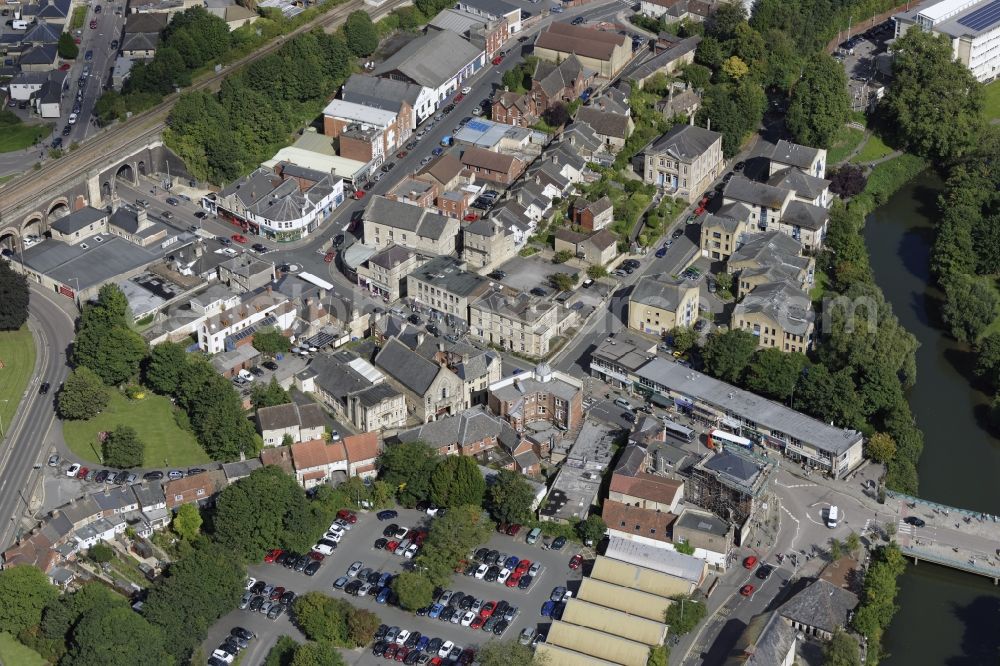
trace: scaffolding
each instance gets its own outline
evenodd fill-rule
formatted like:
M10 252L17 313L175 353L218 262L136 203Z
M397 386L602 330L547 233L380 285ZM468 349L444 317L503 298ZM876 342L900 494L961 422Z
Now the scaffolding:
M741 541L748 536L753 520L765 498L774 471L777 467L776 461L738 446L724 445L692 467L690 477L685 489L685 498L689 503L707 510L736 526L737 538Z

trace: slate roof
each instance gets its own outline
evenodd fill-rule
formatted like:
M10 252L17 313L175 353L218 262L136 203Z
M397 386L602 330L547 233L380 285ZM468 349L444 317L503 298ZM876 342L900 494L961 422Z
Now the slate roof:
M459 6L474 8L486 14L501 18L519 8L502 0L460 0Z
M124 36L122 47L122 52L143 51L155 51L158 45L159 37L159 33L131 33Z
M473 146L466 149L462 155L461 160L464 165L501 173L510 173L518 159L512 156L488 150Z
M162 485L158 482L150 483L144 481L132 486L133 491L139 504L140 508L154 506L158 504L165 504L166 500Z
M809 259L801 256L802 248L801 243L788 235L776 230L762 232L743 236L743 244L731 255L730 262L735 263L752 260L762 265L789 264L802 268L807 267Z
M538 59L532 78L533 83L537 82L545 94L551 98L560 96L565 88L571 87L578 76L584 72L584 66L575 55L571 55L557 64Z
M829 219L829 215L826 209L821 207L798 200L794 200L789 203L781 219L781 223L795 225L808 230L817 231L823 228Z
M397 112L401 109L400 101L406 101L411 107L415 106L421 90L420 86L415 84L397 80L360 74L352 74L344 84L341 91L341 98L347 101L386 110Z
M811 310L809 295L786 282L764 284L757 287L735 306L733 313L734 320L739 314L761 313L778 323L785 331L798 335L806 335L815 320L815 313Z
M535 41L535 48L544 48L565 53L571 53L600 60L609 60L617 47L627 47L629 43L629 37L582 26L574 26L567 22L556 22L551 24L539 34Z
M454 295L467 298L478 294L488 288L489 280L479 274L464 270L464 263L452 257L437 257L408 274L412 277ZM417 297L414 293L410 297Z
M667 68L678 59L695 50L702 39L700 34L678 40L665 51L655 55L634 71L633 78L640 81L646 79L654 74Z
M773 209L780 209L784 203L793 194L788 190L751 180L738 174L726 185L723 193L723 197L757 206L763 206Z
M138 503L135 493L127 486L124 487L106 488L104 490L93 493L90 496L97 505L103 511L120 511L127 507Z
M644 466L647 450L643 447L634 443L628 443L619 458L618 463L614 471L615 475L633 476L639 473Z
M630 117L623 115L605 111L591 107L581 107L577 113L577 118L591 125L598 134L622 139L626 139L630 133Z
M387 199L381 196L374 196L364 211L364 220L371 221L398 229L415 233L423 238L440 239L451 219L430 209Z
M130 13L127 17L124 28L124 34L128 35L135 33L158 33L166 27L169 21L169 15L165 13L141 12L143 13Z
M384 401L389 400L401 394L388 383L385 382L373 385L368 388L359 391L353 395L364 407L371 407L379 404Z
M796 643L796 633L789 623L783 620L777 611L756 615L749 622L736 642L723 666L771 666L784 663L786 657Z
M608 229L603 229L589 236L584 242L594 247L600 251L604 251L610 247L617 244L617 238L616 234Z
M768 180L768 184L773 186L791 190L801 197L813 200L820 196L829 186L831 181L809 175L796 168L788 167L774 173Z
M409 259L412 255L411 251L404 247L396 245L391 245L377 253L370 258L369 263L377 265L388 270L390 270Z
M55 62L57 55L57 44L40 44L31 47L20 56L18 60L19 65L49 65Z
M262 407L257 410L257 417L263 430L270 430L281 429L298 426L304 428L313 428L325 425L325 415L321 406L315 403L300 405L293 403L268 407Z
M404 46L378 66L373 73L380 76L394 71L398 71L416 83L436 90L463 68L483 53L459 35L450 31L440 31L418 37Z
M633 289L630 300L669 311L674 311L678 306L684 295L691 287L690 283L682 279L675 279L663 274L651 276L646 276L640 279Z
M819 149L801 145L783 139L778 141L773 150L772 149L771 159L782 164L788 164L803 169L808 170L819 154Z
M682 512L675 526L724 537L729 533L730 527L726 521L716 516L705 511L694 511L686 509Z
M452 444L467 446L489 437L499 438L501 430L501 421L480 405L466 410L456 415L432 421L410 430L400 432L397 436L401 442L423 441L436 449Z
M725 216L720 216L709 212L702 221L702 229L721 229L731 234L736 232L740 224L746 224L745 220L740 220Z
M678 124L651 144L644 152L653 154L666 153L683 160L693 160L705 153L717 140L721 140L722 134L698 126Z
M419 396L424 396L441 369L438 365L417 354L395 339L389 339L375 358L375 364L409 390Z
M29 28L22 38L22 43L42 44L57 43L62 30L62 26L45 22L39 22Z
M107 217L106 211L99 210L90 206L86 206L55 221L51 226L61 233L67 235L75 233L86 228L90 225Z
M836 629L844 627L848 620L848 612L854 609L860 601L856 595L825 580L819 579L809 585L778 608L778 612L781 616L809 627L815 627L832 634Z

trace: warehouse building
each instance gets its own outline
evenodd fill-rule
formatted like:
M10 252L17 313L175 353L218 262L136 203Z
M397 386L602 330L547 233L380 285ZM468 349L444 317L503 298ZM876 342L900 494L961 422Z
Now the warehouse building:
M619 637L652 646L660 645L665 639L667 634L667 625L650 619L636 616L620 610L609 608L575 598L569 598L560 617L561 621L615 635Z
M690 581L667 574L662 572L601 556L597 556L590 576L599 580L665 597L677 595L690 594L698 586Z
M593 578L584 578L577 594L577 598L584 601L632 614L633 617L640 617L656 621L662 620L666 611L672 603L670 599L639 590L625 587Z
M650 651L648 645L590 628L556 620L552 622L546 641L543 645L553 645L575 651L593 657L624 666L646 666Z

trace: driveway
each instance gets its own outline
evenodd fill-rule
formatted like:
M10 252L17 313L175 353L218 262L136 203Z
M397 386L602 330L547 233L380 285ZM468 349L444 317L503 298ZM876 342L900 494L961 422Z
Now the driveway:
M581 269L573 267L567 264L555 264L550 261L542 259L536 255L529 257L515 256L500 267L508 275L501 282L505 285L521 291L529 291L533 288L540 286L548 292L555 292L548 281L548 276L555 273L565 273L578 275L578 285L585 277Z
M248 573L252 577L285 587L300 595L310 591L320 591L331 596L343 598L356 606L375 612L384 624L451 641L462 647L479 646L494 636L462 626L415 615L399 608L378 604L373 596L354 597L332 589L333 582L344 573L354 561L360 561L367 567L394 574L402 572L405 559L373 548L375 540L382 537L382 531L390 522L410 528L429 525L432 519L417 510L398 508L399 516L391 521L379 521L374 513L360 512L358 521L344 537L335 552L326 558L320 570L312 578L277 565L261 563L249 566ZM560 551L545 550L540 539L536 545L525 544L526 529L516 538L494 533L484 546L542 563L541 572L529 590L523 591L457 574L453 575L450 588L486 600L505 600L520 611L502 638L506 640L515 639L526 625L536 627L542 618L538 612L554 587L563 585L575 591L581 578L580 570L573 571L568 568L569 558L578 551L569 545ZM234 626L243 626L256 632L258 637L241 663L258 664L280 635L289 634L299 640L305 640L285 615L273 622L258 613L234 610L213 626L204 644L205 655L210 654ZM385 661L372 655L369 647L360 651L341 651L346 661L353 664L377 664Z

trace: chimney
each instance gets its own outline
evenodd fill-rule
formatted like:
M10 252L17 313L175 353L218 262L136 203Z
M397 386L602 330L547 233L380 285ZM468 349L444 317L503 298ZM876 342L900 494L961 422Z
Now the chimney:
M137 227L137 231L141 231L150 226L150 222L149 222L146 209L144 207L140 207L136 213Z
M707 124L706 129L710 131L711 131L711 119L710 116L707 120Z
M560 164L559 163L559 158L557 153L553 152L553 153L550 158L551 162L552 163L556 165ZM570 141L571 146L573 142L573 138L571 135L570 140Z
M694 126L695 116L696 115L692 113L689 117L689 124L690 126Z
M422 345L424 341L425 337L424 333L421 331L416 334L416 341L418 346Z

